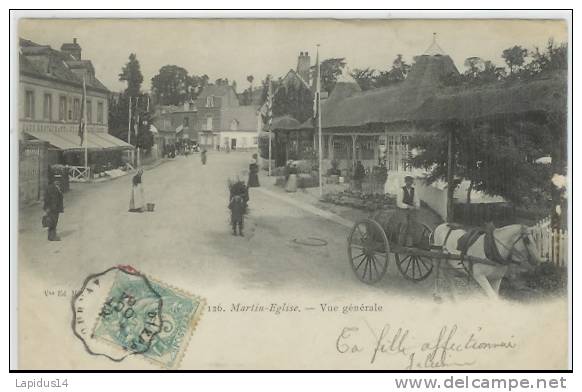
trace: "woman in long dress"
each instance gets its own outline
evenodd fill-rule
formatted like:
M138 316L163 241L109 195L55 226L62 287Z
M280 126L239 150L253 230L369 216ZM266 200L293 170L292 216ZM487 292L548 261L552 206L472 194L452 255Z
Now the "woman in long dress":
M206 165L207 159L207 152L206 148L204 148L201 153L201 161L202 165Z
M139 169L135 176L132 179L132 185L130 203L129 208L129 212L143 212L145 209L145 202L144 191L142 181L143 169Z
M258 177L258 173L259 169L257 161L258 156L257 154L253 154L253 158L251 160L249 167L248 187L258 187L260 186Z

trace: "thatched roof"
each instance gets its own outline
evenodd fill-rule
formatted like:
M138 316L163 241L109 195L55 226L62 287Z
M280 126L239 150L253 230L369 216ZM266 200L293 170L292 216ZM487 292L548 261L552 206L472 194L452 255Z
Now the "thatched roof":
M538 112L563 113L567 113L567 75L562 72L552 74L542 78L525 81L495 83L485 86L468 89L445 89L437 95L426 100L418 110L415 116L416 120L425 121L441 121L455 119L463 121Z
M414 119L416 111L422 106L427 99L435 95L442 86L442 78L449 74L458 72L450 56L436 55L432 56L422 55L415 58L415 62L410 71L407 79L392 86L364 91L356 91L345 97L345 90L342 91L342 99L335 99L333 90L329 99L322 101L322 128L354 126L360 126L373 123L391 123L401 121L410 121Z
M406 80L388 87L369 90L364 92L354 91L347 94L345 89L333 99L334 90L329 99L322 101L322 128L358 127L373 124L386 124L403 122L443 121L453 119L457 119L462 121L530 113L567 113L567 76L564 71L525 81L507 81L474 87L447 87L442 84L443 77L458 72L450 57L445 55L423 55L415 58L415 62Z

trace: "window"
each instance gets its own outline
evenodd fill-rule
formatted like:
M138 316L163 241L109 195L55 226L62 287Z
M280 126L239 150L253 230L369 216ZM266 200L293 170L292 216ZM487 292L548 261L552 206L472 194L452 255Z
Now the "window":
M93 120L92 111L92 102L91 100L87 100L86 103L87 122L88 124L93 122L92 118Z
M74 121L78 121L80 117L80 99L76 98L73 101L73 119Z
M66 120L67 110L67 100L65 96L60 96L59 99L59 121L64 121Z
M413 168L409 165L408 160L410 157L410 153L408 144L409 140L409 135L403 134L398 134L396 135L389 135L388 138L386 148L386 161L388 170L397 171L411 171Z
M253 137L253 145L258 145L258 137L254 136L256 137Z
M213 121L212 117L207 117L206 130L211 131L213 128Z
M49 92L44 94L43 107L43 119L46 120L51 121L52 119L52 96Z
M102 124L104 123L104 107L103 102L98 102L97 105L97 123Z
M209 107L214 107L214 97L212 96L208 96L206 100L206 106Z
M235 131L239 130L238 129L238 121L236 120L232 120L230 126L230 130Z
M188 127L189 125L189 117L184 117L183 124L184 127Z
M67 103L67 119L70 121L72 121L73 117L73 110L72 99L69 97L68 96Z
M34 119L34 113L35 109L34 104L34 92L28 89L25 93L25 118L32 119Z

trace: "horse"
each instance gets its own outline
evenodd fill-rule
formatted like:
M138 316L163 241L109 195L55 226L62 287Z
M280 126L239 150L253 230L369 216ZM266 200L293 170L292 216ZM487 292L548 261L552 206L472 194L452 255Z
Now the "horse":
M523 267L530 268L539 264L543 261L539 255L532 234L532 229L524 225L514 224L492 230L493 242L496 247L501 260L495 260L492 264L475 262L472 266L472 273L465 268L465 272L471 275L484 291L489 298L497 300L501 281L507 272L509 263L517 264ZM458 241L467 231L445 223L438 226L434 231L434 245L441 246L445 253L456 254L462 253L457 248ZM483 259L487 259L485 252L485 235L481 235L466 251L466 255ZM459 260L449 260L448 263L454 268L458 269L461 264Z

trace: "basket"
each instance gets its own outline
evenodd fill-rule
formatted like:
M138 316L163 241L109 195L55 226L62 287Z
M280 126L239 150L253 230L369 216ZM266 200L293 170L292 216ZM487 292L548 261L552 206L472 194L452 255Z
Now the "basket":
M148 212L153 212L155 207L155 204L153 203L146 203L146 207Z

